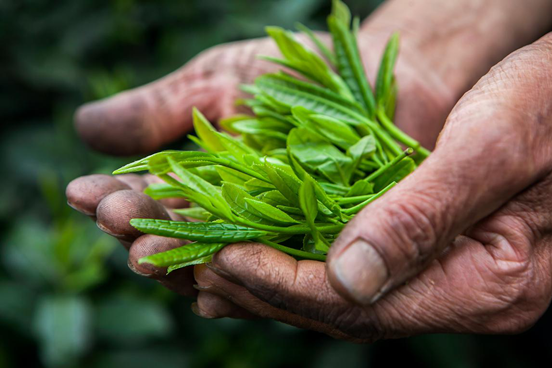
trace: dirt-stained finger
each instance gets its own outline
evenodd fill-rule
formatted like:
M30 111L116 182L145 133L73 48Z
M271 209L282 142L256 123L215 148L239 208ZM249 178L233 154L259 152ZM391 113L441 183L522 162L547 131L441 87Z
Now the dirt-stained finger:
M80 212L89 216L95 216L97 207L101 200L111 193L121 190L129 189L129 185L117 180L113 177L108 175L95 174L95 175L82 176L70 182L66 189L66 196L68 205Z
M137 192L133 190L122 190L113 193L105 197L99 204L96 212L97 220L97 226L103 231L119 239L131 241L142 235L142 233L130 225L130 220L134 218L170 219L170 215L162 205L145 194Z

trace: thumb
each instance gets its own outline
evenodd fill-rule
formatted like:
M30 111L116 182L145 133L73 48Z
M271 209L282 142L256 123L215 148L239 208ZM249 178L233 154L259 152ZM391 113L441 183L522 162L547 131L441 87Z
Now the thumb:
M464 96L450 115L435 152L415 171L385 195L363 210L347 225L331 248L327 263L329 280L334 288L345 297L361 304L372 303L392 289L408 280L422 270L434 259L462 232L497 209L516 194L550 172L551 164L549 142L552 137L552 125L541 123L552 117L548 96L552 93L552 88L543 83L550 78L542 64L543 55L534 55L540 48L533 47L536 51L515 53L497 66L468 93Z
M211 120L216 120L234 113L234 104L238 93L237 84L251 82L255 76L264 71L271 64L255 58L256 53L275 54L276 50L264 39L260 39L219 46L205 51L179 70L157 81L133 90L123 92L110 98L87 104L78 109L75 115L75 122L77 130L82 139L92 148L101 152L117 155L128 155L151 152L161 146L179 138L192 128L192 107L197 107Z

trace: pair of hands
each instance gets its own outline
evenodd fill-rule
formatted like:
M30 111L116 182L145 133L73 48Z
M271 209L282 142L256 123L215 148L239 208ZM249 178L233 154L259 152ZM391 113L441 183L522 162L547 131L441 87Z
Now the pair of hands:
M546 310L552 296L552 75L552 33L510 55L473 85L476 80L507 54L543 34L552 25L550 1L532 0L520 4L517 0L464 0L451 4L437 0L414 2L396 0L387 2L362 27L359 40L368 75L373 76L384 44L391 31L401 29L403 44L397 68L400 95L396 119L398 126L431 149L437 140L435 151L422 166L387 194L358 214L333 244L327 262L299 261L261 244L244 243L228 246L214 256L212 264L178 270L167 276L165 270L137 262L138 258L182 245L180 240L141 234L129 225L130 218L178 219L169 209L183 205L177 200L154 201L141 191L156 178L128 175L117 177L93 175L76 179L66 188L69 205L95 219L100 229L120 240L129 250L129 267L139 274L156 279L173 291L198 298L191 308L202 317L269 318L353 341L366 341L435 332L514 333L530 327ZM251 82L255 76L275 69L269 63L255 59L256 54L276 55L276 48L266 38L219 46L204 52L184 67L158 82L80 108L76 116L77 130L92 148L112 154L135 154L154 150L191 129L191 107L196 106L212 120L232 114L238 83Z

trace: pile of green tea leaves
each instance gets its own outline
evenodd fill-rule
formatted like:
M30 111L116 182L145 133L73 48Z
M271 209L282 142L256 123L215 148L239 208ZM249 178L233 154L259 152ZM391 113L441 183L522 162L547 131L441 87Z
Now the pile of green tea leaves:
M349 9L340 1L334 1L328 24L333 42L332 52L306 26L298 26L318 48L319 53L313 52L296 40L293 33L272 26L266 30L279 47L283 58L263 57L290 70L259 76L253 84L242 88L254 97L239 102L249 107L255 115L239 115L222 121L221 126L229 133L217 131L197 109L192 116L197 137L189 136L203 151L164 151L129 164L114 172L120 174L146 170L163 179L165 183L152 185L145 190L154 199L184 197L191 203L190 207L173 211L195 221L185 222L150 219L131 219L131 225L145 233L190 240L190 244L139 260L161 267L168 267L168 271L191 265L209 262L212 255L230 243L243 242L260 242L301 259L324 260L333 241L352 217L370 203L380 197L414 169L430 153L393 124L397 87L393 71L398 51L398 35L391 37L384 52L374 90L367 80L357 45L358 18L351 20Z

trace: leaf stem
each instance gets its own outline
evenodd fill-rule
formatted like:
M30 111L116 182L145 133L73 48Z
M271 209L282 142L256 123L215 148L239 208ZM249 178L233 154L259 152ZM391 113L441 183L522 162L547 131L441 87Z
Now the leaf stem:
M254 228L278 233L295 234L306 234L311 232L311 228L309 226L299 225L295 225L287 227L282 227L256 223L252 221L242 218L237 218L236 221L246 226ZM329 225L325 225L316 227L316 231L317 230L322 233L338 233L344 226L344 224L333 224Z
M350 197L340 198L336 199L336 202L340 204L349 204L361 202L371 198L376 194L368 194L370 195L366 195Z
M379 108L376 113L379 120L381 124L391 136L400 142L407 146L412 148L425 158L429 156L430 151L421 146L420 143L403 132L388 118L383 109Z
M272 184L272 182L263 176L252 170L239 164L235 163L230 160L221 158L217 158L216 161L221 165L226 166L230 168L248 175L258 179L264 182Z
M312 253L303 251L278 244L264 238L259 238L258 241L273 248L281 251L288 254L299 257L307 259L322 261L326 261L326 256L321 254Z
M369 175L366 179L362 179L367 182L372 182L378 177L386 171L397 164L405 158L413 153L413 152L412 148L407 148L406 150L401 152L398 156L394 157L391 161L386 164L378 169L378 170Z
M343 209L342 212L348 215L356 214L357 213L361 211L365 206L374 201L380 197L397 184L396 182L392 182L392 183L370 198L363 202L353 207L347 209Z

